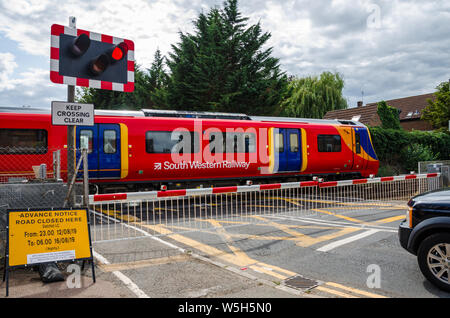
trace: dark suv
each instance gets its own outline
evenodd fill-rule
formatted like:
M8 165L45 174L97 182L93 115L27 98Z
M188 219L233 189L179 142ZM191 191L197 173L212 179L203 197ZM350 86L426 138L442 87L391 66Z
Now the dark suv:
M413 254L417 256L419 266L424 276L432 283L443 290L450 291L450 187L446 189L428 192L414 197L408 202L408 210L406 214L406 219L400 224L398 233L401 246Z

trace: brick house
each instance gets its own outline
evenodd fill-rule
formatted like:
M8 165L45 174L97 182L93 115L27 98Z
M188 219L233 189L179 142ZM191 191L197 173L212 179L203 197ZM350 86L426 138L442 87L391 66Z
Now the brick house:
M434 93L408 97L390 100L386 100L387 105L396 108L400 111L399 117L402 128L409 131L414 130L423 130L427 131L433 129L430 123L420 119L423 109L428 106L427 100L430 99L434 100L435 98ZM325 114L324 119L335 119L356 120L368 126L380 126L381 122L377 112L377 103L370 103L365 106L362 105L362 102L358 102L358 106L354 108L330 111Z

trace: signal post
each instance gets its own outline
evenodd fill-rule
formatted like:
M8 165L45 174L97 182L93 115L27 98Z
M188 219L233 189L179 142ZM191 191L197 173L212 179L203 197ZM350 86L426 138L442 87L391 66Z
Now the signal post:
M54 83L68 85L67 103L75 103L75 86L86 87L124 92L134 92L134 42L129 40L79 29L76 28L76 17L69 17L69 27L56 24L51 25L50 79ZM67 147L68 151L67 164L67 179L69 183L73 178L75 173L76 147L76 126L69 125L67 132ZM75 202L75 193L69 196L69 206L73 206Z

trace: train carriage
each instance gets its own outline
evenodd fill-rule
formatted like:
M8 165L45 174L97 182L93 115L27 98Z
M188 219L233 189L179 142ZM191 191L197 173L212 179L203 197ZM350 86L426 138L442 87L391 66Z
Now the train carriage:
M117 111L95 110L95 126L76 126L75 143L77 148L84 147L88 148L88 163L90 182L99 186L102 192L109 188L140 189L158 188L162 185L173 187L185 187L244 183L250 180L254 182L279 181L297 179L309 179L313 176L322 176L329 179L356 177L368 177L377 173L379 165L367 127L358 122L348 121L248 116L243 114L146 110L138 111ZM51 167L51 151L67 148L67 129L63 126L52 126L50 111L19 111L15 109L0 110L0 178L9 178L32 172L32 166L44 163ZM62 156L62 178L66 178L66 156Z

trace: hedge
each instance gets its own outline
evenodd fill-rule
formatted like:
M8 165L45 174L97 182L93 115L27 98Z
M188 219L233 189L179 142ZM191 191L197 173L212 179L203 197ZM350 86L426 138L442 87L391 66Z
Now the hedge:
M397 172L402 173L412 170L417 170L417 162L421 161L436 160L450 160L450 134L442 132L410 131L390 129L384 129L380 127L369 127L373 144L381 166L391 166L396 168ZM383 170L391 170L384 168Z

